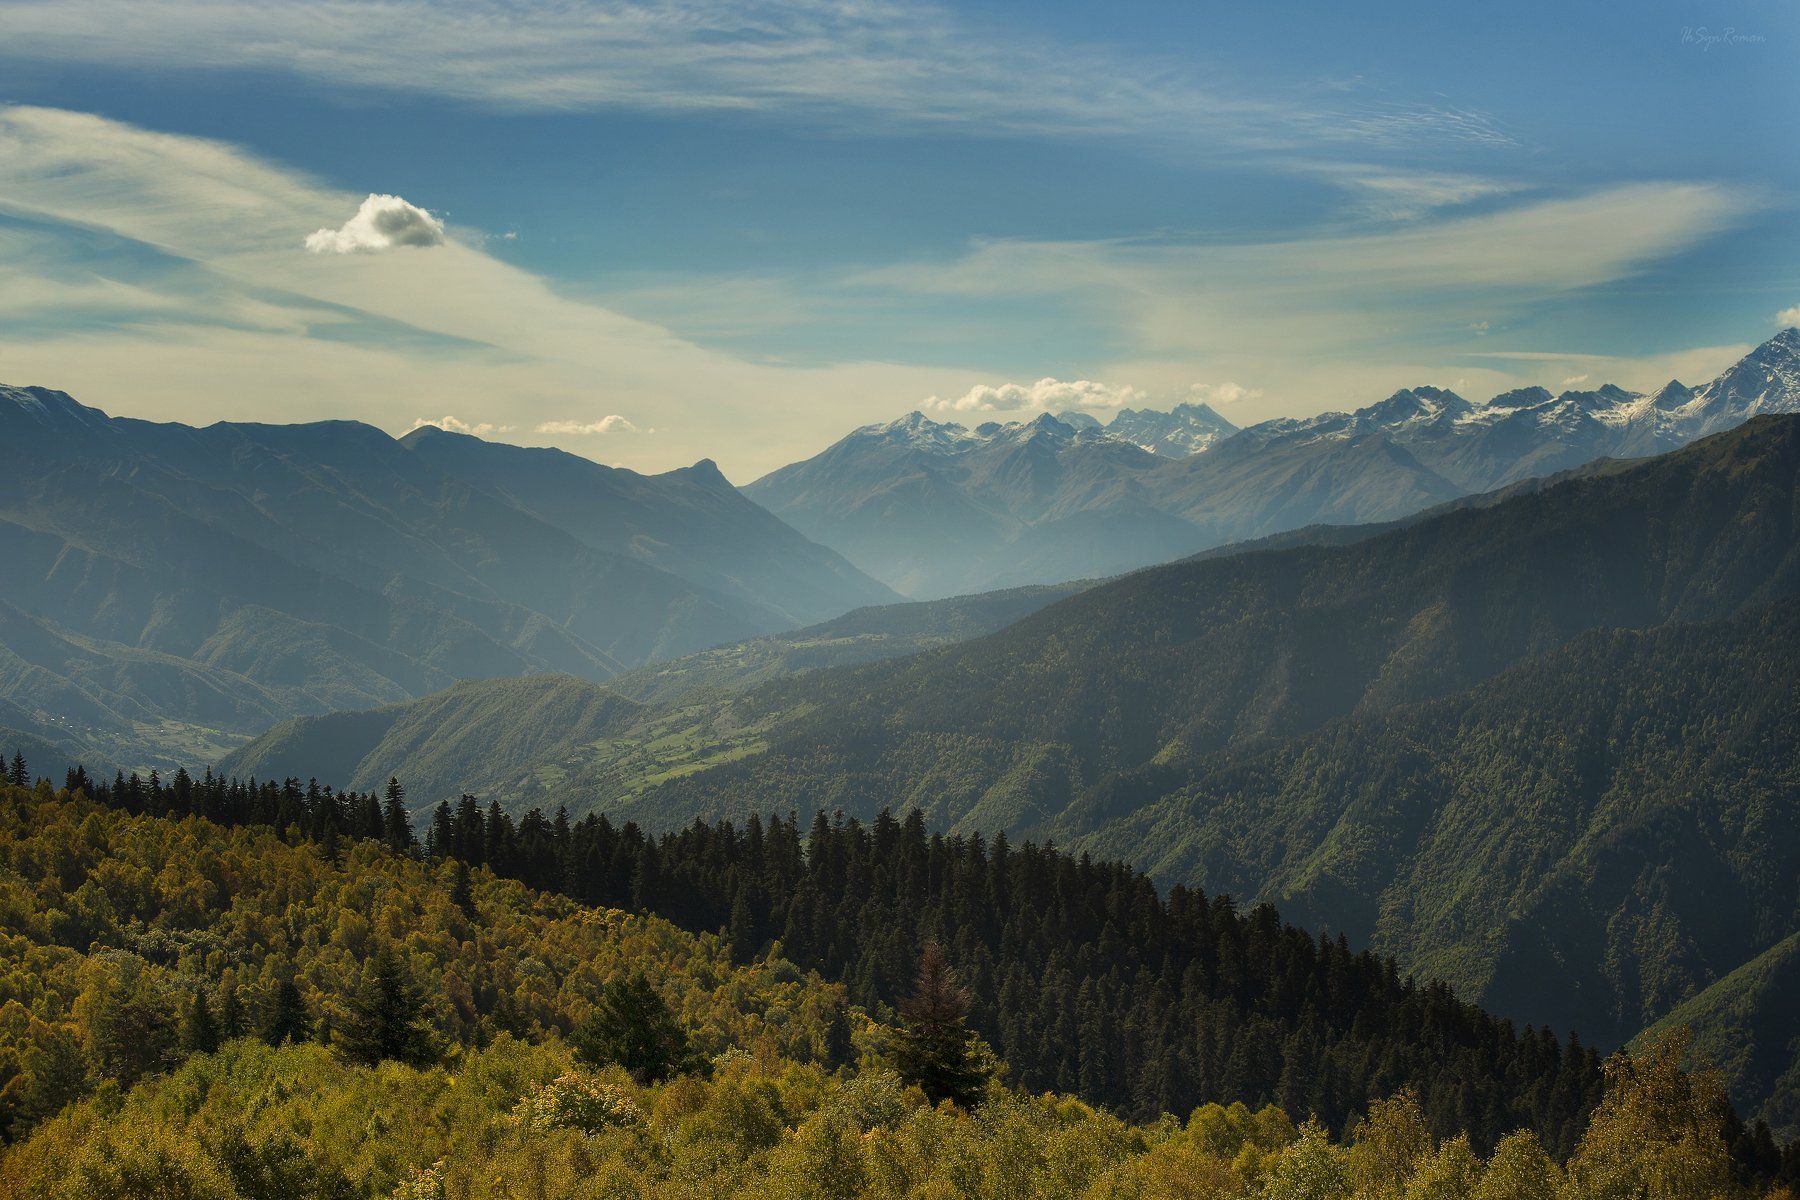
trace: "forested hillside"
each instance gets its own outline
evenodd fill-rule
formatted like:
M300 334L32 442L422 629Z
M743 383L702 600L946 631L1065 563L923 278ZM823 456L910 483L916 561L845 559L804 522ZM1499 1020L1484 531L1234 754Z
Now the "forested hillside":
M525 790L539 768L578 753L598 739L632 724L641 714L640 706L597 684L567 675L536 675L518 679L465 682L416 701L377 710L298 718L279 726L220 761L223 773L264 779L319 778L353 790L376 790L394 775L409 779L415 804L427 804L468 791L514 793Z
M1292 920L1398 954L1406 967L1450 980L1500 1013L1575 1029L1615 1046L1800 927L1800 837L1794 815L1800 639L1795 626L1800 422L1771 417L1652 461L1579 476L1484 507L1455 510L1353 545L1297 547L1153 569L1073 597L986 639L900 662L770 684L730 708L770 749L629 794L612 810L650 824L825 804L867 816L886 806L917 807L938 827L1047 837L1143 865L1160 879L1276 902Z
M201 819L173 820L9 785L0 789L0 1132L15 1139L86 1092L130 1086L218 1040L257 1032L278 1041L345 1037L373 962L386 954L419 991L423 1041L436 1052L485 1043L504 1031L525 1039L573 1029L588 1012L605 981L635 969L649 973L706 1051L764 1045L801 1061L822 1056L844 1016L841 991L776 960L733 966L722 942L688 935L654 916L598 911L446 862L423 862L351 831L365 822L363 803L330 804L342 823L318 825L319 839L281 840L270 827L229 829Z
M1791 803L1800 755L1800 635L1795 606L1796 422L1767 418L1656 461L1611 465L1392 529L1372 539L1277 547L1145 572L1078 595L985 639L892 663L776 681L741 697L649 709L500 790L518 813L531 803L670 829L693 817L838 807L860 816L915 807L937 828L1044 838L1137 864L1160 880L1277 904L1290 921L1375 948L1516 1020L1576 1029L1601 1046L1618 1045L1800 928L1800 835ZM494 754L446 726L443 745L465 747L464 777L485 786L519 722L497 713ZM1779 1070L1730 1080L1747 1109L1788 1121L1774 1084L1796 1056L1782 1050ZM433 801L457 780L434 750L415 760ZM369 788L416 765L399 757L338 776ZM276 775L299 774L313 747L294 741Z
M740 721L787 712L802 714L770 736L770 753L680 779L640 799L632 815L672 824L694 816L817 802L869 816L883 806L917 805L940 827L1031 833L1050 830L1059 816L1131 772L1153 769L1177 780L1213 750L1312 731L1333 718L1453 694L1590 629L1716 618L1800 589L1800 547L1795 538L1796 497L1800 494L1800 417L1768 418L1615 473L1580 477L1485 508L1457 510L1361 543L1238 555L1147 570L1073 596L987 638L893 663L816 674L758 689L735 708Z
M1782 1139L1800 1139L1800 1007L1794 1000L1800 993L1800 932L1781 941L1676 1008L1633 1043L1645 1047L1676 1028L1692 1031L1692 1059L1719 1067L1740 1110L1761 1117Z
M1610 1200L1621 1186L1668 1200L1750 1196L1800 1169L1800 1155L1736 1124L1712 1079L1679 1072L1680 1038L1608 1065L1603 1099L1563 1162L1527 1130L1506 1135L1488 1152L1466 1136L1443 1137L1410 1092L1376 1102L1343 1138L1272 1106L1201 1104L1188 1116L1135 1125L1069 1097L1012 1092L961 1024L965 992L926 969L889 1023L871 1022L831 987L772 956L727 956L727 939L686 936L657 918L584 908L413 848L377 802L191 783L128 789L122 799L157 809L233 798L251 816L333 820L313 830L227 829L204 818L142 816L49 789L0 786L0 947L0 1093L12 1146L0 1150L0 1194L68 1200L292 1200L757 1196L1003 1200L1020 1197L1177 1199L1199 1194L1269 1200L1346 1200L1374 1189L1415 1200ZM808 871L861 875L882 835L826 826L809 847ZM670 861L687 878L750 882L719 831L698 831ZM892 828L925 879L968 876L968 850ZM1424 1039L1455 1006L1424 993L1425 1009L1396 1011L1393 1027ZM919 1052L966 1062L969 1083L933 1107L936 1075ZM1553 1058L1507 1080L1536 1095L1588 1056ZM1225 934L1237 920L1215 906L1208 924ZM506 830L498 812L472 828ZM517 828L509 855L530 843ZM1050 888L1068 891L1067 865Z
M1789 1194L1733 1172L1712 1081L1679 1073L1676 1046L1612 1067L1607 1099L1571 1160L1560 1165L1524 1132L1481 1157L1462 1138L1434 1139L1408 1096L1396 1097L1342 1141L1273 1107L1207 1104L1188 1117L1135 1126L1067 1097L992 1090L974 1112L930 1105L894 1072L874 1064L834 1074L815 1066L727 1051L700 1073L644 1085L617 1068L595 1071L554 1040L533 1046L505 1037L442 1066L358 1066L315 1046L272 1047L240 1040L117 1097L80 1104L0 1161L0 1190L52 1200L521 1200L591 1200L594 1196L663 1200L944 1200L1342 1200L1375 1194L1409 1200L1609 1200L1622 1194L1688 1200Z
M1337 721L1312 735L1208 756L1186 784L1157 795L1149 777L1119 787L1080 817L1095 832L1076 840L1077 848L1132 856L1160 879L1192 881L1277 903L1292 920L1381 948L1500 1012L1577 1028L1604 1046L1617 1044L1800 927L1800 817L1791 801L1800 791L1800 601L1789 599L1725 621L1595 633L1453 698Z
M1342 1129L1373 1100L1410 1086L1439 1135L1465 1133L1482 1148L1516 1127L1533 1128L1553 1152L1570 1150L1599 1090L1598 1057L1544 1028L1522 1032L1460 1002L1443 986L1414 984L1386 960L1286 927L1271 907L1241 915L1228 899L1178 889L1164 902L1143 878L1120 864L1079 861L1049 849L927 835L916 811L904 824L884 818L871 827L816 819L807 832L789 819L753 820L745 829L696 827L658 840L594 817L575 824L534 812L519 822L471 800L437 809L423 839L427 858L449 857L598 905L654 912L694 931L720 931L740 963L775 952L848 986L853 1001L881 1013L903 998L925 943L941 942L972 988L972 1021L1026 1088L1068 1090L1143 1119L1187 1110L1216 1094L1280 1104ZM78 789L131 813L184 815L278 829L326 846L366 839L398 852L408 844L398 802L266 783L256 788L181 775L170 785L72 780Z

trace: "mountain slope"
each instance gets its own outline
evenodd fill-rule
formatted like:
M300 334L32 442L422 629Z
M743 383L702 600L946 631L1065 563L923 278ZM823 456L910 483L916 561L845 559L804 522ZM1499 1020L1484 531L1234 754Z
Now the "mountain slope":
M1237 428L1205 403L1182 403L1168 411L1121 409L1103 426L1109 434L1131 442L1153 453L1167 457L1184 457L1203 452L1237 432Z
M1217 753L1196 764L1187 784L1115 816L1089 810L1070 823L1099 827L1073 844L1098 854L1127 853L1155 874L1276 903L1300 923L1379 947L1499 1012L1580 1030L1589 1041L1614 1046L1800 926L1800 818L1788 801L1800 788L1800 600L1791 597L1724 621L1591 633L1510 672L1442 701L1342 719L1304 737Z
M550 460L561 476L583 480L593 530L615 521L624 545L608 548L539 517L494 487L493 473L523 475L505 447L434 452L349 421L290 426L219 424L202 429L113 418L48 389L0 389L0 550L10 567L0 586L8 633L0 639L0 693L41 714L82 720L88 745L109 760L144 765L206 756L283 716L394 703L463 680L559 671L599 680L634 665L789 627L797 621L773 605L775 580L790 579L793 612L834 611L890 594L785 528L706 469L650 478ZM719 591L661 567L658 558L722 583ZM465 459L481 468L475 483L450 472ZM619 494L601 505L602 484ZM763 563L757 580L744 561Z
M553 449L510 446L425 426L401 439L401 445L446 473L502 498L594 549L639 559L712 591L756 606L790 625L816 622L861 606L892 601L896 594L856 570L835 553L803 537L731 486L710 460L658 476L644 476Z
M542 675L511 680L467 681L420 700L376 710L296 718L275 727L225 758L218 766L224 774L268 779L315 778L349 790L378 791L391 776L405 778L415 809L471 791L491 794L515 784L519 776L542 764L560 760L634 720L640 707L606 688L568 676Z
M640 667L607 681L608 688L642 703L679 704L706 692L739 692L763 683L812 670L893 659L986 635L1083 589L1089 584L1078 583L1017 588L968 596L863 608L803 629L702 651L673 661Z
M733 718L743 723L787 711L808 713L773 732L772 754L681 780L641 803L670 821L748 801L789 803L807 793L867 814L885 804L915 803L941 825L1040 833L1084 796L1174 775L1221 747L1309 731L1336 717L1452 694L1591 629L1717 618L1800 589L1800 549L1795 539L1800 418L1766 418L1672 454L1615 471L1586 474L1485 507L1460 508L1360 543L1242 554L1148 570L1076 595L987 638L911 659L769 685L739 701Z
M915 806L940 827L1033 836L1142 865L1161 879L1273 902L1309 928L1342 932L1519 1020L1577 1027L1590 1042L1618 1045L1800 929L1800 812L1800 417L1766 417L1654 460L1587 471L1487 506L1464 505L1357 543L1263 550L1149 570L1069 598L990 637L901 661L777 682L725 707L717 721L757 725L768 750L621 796L608 811L658 825L807 803L867 814L886 806ZM1763 986L1715 1023L1781 1035L1785 992ZM1768 1050L1769 1078L1742 1084L1748 1104L1779 1095L1792 1059Z
M1672 1028L1685 1027L1692 1031L1691 1058L1722 1070L1732 1099L1748 1119L1764 1119L1779 1140L1788 1141L1800 1136L1800 1011L1793 999L1800 991L1800 932L1794 933L1680 1005L1636 1040L1639 1045L1648 1044Z
M783 519L908 595L923 598L1119 573L1194 553L1207 547L1319 521L1348 522L1394 518L1460 493L1398 448L1324 441L1287 448L1256 463L1225 453L1232 442L1194 458L1168 459L1101 431L1075 427L1046 414L1028 423L966 430L915 415L859 430L812 460L786 467L746 487L746 493Z
M369 711L338 712L283 721L222 760L220 769L236 776L315 778L335 785L377 790L391 775L407 780L415 809L469 789L514 811L567 801L584 808L594 796L650 786L670 769L685 770L764 748L754 727L706 728L707 705L765 682L838 665L881 661L983 635L1080 589L1072 584L863 609L795 633L751 640L635 670L599 686L565 676L464 682L424 698ZM655 704L642 709L620 698Z

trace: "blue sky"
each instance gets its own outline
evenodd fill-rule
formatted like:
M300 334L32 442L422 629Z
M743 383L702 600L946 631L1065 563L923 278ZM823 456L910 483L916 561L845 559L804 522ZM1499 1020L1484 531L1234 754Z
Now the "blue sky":
M0 380L61 386L112 411L176 420L362 418L397 432L427 418L653 470L712 456L740 482L819 448L852 426L917 409L972 413L1002 394L1019 404L1159 405L1207 397L1237 422L1362 404L1412 382L1456 387L1477 400L1519 383L1700 381L1766 335L1800 302L1800 9L1790 3L1551 6L905 3L859 0L575 4L118 0L0 3L0 247ZM347 228L367 195L389 196L366 217L420 222L412 245L349 233L306 248L310 233Z

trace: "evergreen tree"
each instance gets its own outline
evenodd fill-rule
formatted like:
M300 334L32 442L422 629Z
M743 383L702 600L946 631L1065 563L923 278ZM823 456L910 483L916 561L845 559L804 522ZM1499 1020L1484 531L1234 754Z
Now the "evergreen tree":
M659 1082L675 1075L694 1072L700 1065L688 1036L667 1005L641 972L634 972L624 979L608 981L589 1015L576 1027L569 1040L577 1056L592 1065L619 1064L640 1084Z
M15 752L12 760L8 779L14 786L25 787L30 783L30 777L25 760L21 752Z
M181 1032L181 1041L185 1054L211 1053L217 1050L220 1042L219 1031L204 991L196 990L193 995L183 1021Z
M144 1075L164 1070L180 1060L179 1029L167 997L156 993L145 981L141 963L127 959L120 970L93 990L84 1015L86 1041L102 1075L129 1087Z
M348 1002L344 1016L336 1031L336 1040L348 1058L369 1066L389 1059L412 1065L423 1065L436 1056L435 1040L428 1019L424 993L396 954L384 944L366 966L362 982Z
M223 989L219 1017L219 1032L222 1039L228 1040L244 1036L247 1031L246 1019L237 988L227 983Z
M476 915L476 907L472 891L470 870L466 862L459 859L455 861L451 893L451 899L467 917L472 918Z
M291 975L284 978L276 987L271 996L262 1031L263 1039L271 1045L305 1041L309 1037L311 1020L296 982Z
M939 944L929 941L921 954L917 988L899 1007L900 1025L895 1037L893 1052L894 1065L906 1083L917 1085L934 1104L947 1100L963 1108L972 1108L981 1101L988 1076L980 1058L975 1035L966 1022L971 1001L969 993L958 984Z
M405 790L396 778L390 777L386 788L385 803L382 813L382 836L390 850L397 854L409 854L415 845L410 821L404 804Z
M754 918L744 890L740 888L734 900L726 928L726 934L731 950L732 960L737 963L746 963L753 960L760 943L756 933Z

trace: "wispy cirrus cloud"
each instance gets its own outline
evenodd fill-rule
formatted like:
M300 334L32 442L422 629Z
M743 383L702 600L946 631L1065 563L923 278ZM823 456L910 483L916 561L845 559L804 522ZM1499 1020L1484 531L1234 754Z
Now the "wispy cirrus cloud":
M464 0L231 0L6 0L0 4L0 59L155 69L275 71L340 86L427 94L506 110L569 111L615 108L664 112L785 112L827 122L879 120L969 133L1136 134L1253 149L1329 145L1400 146L1429 141L1491 147L1512 142L1485 114L1444 103L1369 99L1321 87L1313 96L1259 95L1211 84L1192 62L1154 59L1053 38L1032 29L979 26L947 5L886 0L622 0L605 4Z
M1525 360L1475 352L1502 315L1528 312L1565 295L1627 278L1742 222L1767 204L1761 193L1716 184L1673 181L1622 185L1360 233L1230 245L1137 239L1072 242L996 241L978 245L960 257L936 263L909 263L860 273L857 285L1004 304L1028 298L1080 304L1113 326L1126 349L1104 365L1109 374L1157 396L1176 395L1203 370L1213 378L1257 378L1265 394L1241 407L1245 420L1371 401L1401 386L1450 378L1444 362L1478 358L1482 365L1459 372L1471 392L1495 392L1541 379L1516 373ZM1592 373L1629 383L1672 365L1671 356L1658 356ZM1679 357L1679 365L1696 376L1726 352L1714 347ZM1586 369L1586 361L1572 356L1550 380Z
M1368 163L1317 161L1292 164L1295 170L1322 178L1349 192L1363 214L1381 219L1409 221L1449 208L1517 193L1525 187L1518 182L1473 174L1396 169Z
M0 324L3 377L62 385L90 402L157 418L294 420L357 415L397 431L432 411L447 428L515 425L532 438L591 448L601 420L569 413L628 413L659 436L629 440L634 465L653 470L716 455L741 479L814 452L843 429L914 407L923 395L968 412L1160 402L1186 394L1193 380L1255 380L1231 415L1239 422L1372 400L1404 384L1466 380L1472 395L1584 372L1632 385L1648 367L1575 355L1477 354L1476 323L1513 329L1512 315L1567 293L1621 279L1731 226L1759 206L1758 195L1713 183L1634 184L1441 216L1358 234L1234 244L1164 239L983 243L959 256L807 280L794 294L825 309L879 313L883 304L1008 309L1022 296L1066 309L1102 332L1113 348L1100 361L1005 365L977 354L961 365L826 361L800 366L697 345L654 323L560 290L544 278L482 252L478 235L449 230L427 253L307 253L308 235L341 228L368 193L342 191L218 141L162 134L82 113L19 107L0 109ZM1694 350L1674 374L1696 379L1716 354Z
M1560 350L1517 350L1472 353L1470 359L1499 364L1553 390L1597 387L1608 382L1634 391L1651 392L1674 378L1693 386L1711 379L1752 350L1751 342L1695 347L1638 356L1622 356Z
M0 332L28 331L0 342L0 378L48 383L134 416L202 422L219 419L304 420L354 416L399 432L419 425L419 412L448 413L427 423L475 433L531 429L537 442L582 439L622 427L565 415L595 408L596 389L654 420L659 437L633 440L635 467L662 470L712 456L742 479L815 451L819 432L861 415L876 416L927 393L965 386L968 372L882 363L839 362L803 367L758 362L690 343L661 326L564 294L544 280L449 235L426 253L308 253L303 243L314 230L339 228L360 198L217 141L158 133L91 115L45 108L0 108Z
M1464 331L1490 320L1489 313L1623 278L1736 224L1764 203L1756 193L1708 183L1669 182L1624 185L1372 233L1226 245L1184 243L1175 239L1066 242L994 241L947 262L903 264L862 273L856 280L865 286L910 289L926 294L997 299L1028 296L1075 297L1112 312L1143 352L1224 351L1274 357L1338 352L1379 343L1384 329L1417 328L1424 322Z

